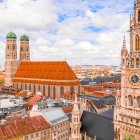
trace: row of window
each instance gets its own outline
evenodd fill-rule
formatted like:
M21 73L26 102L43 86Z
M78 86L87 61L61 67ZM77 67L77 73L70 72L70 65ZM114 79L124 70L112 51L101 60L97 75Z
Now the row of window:
M21 84L20 87L18 83L14 85L16 85L16 88L19 88L27 90L27 89L31 91L33 90L34 93L36 93L36 91L41 91L45 97L46 93L45 95L46 92L46 87L47 86L43 85L44 86L38 85L38 87L35 85L31 86L31 84L28 84L28 87L27 84ZM56 96L56 86L53 86L53 90L52 88L53 93L53 97L55 100ZM60 88L60 97L63 96L64 92L64 88L62 85ZM48 92L48 97L52 96L51 95L51 86L48 86L48 90L47 88ZM70 93L74 93L75 91L75 90L74 86L70 86ZM78 88L78 93L80 93L80 85Z
M140 97L139 95L136 99L132 99L134 98L130 95L128 97L128 104L129 106L133 106L136 105L134 106L140 108ZM126 96L126 98L127 98L127 97ZM134 100L135 100L135 101L134 102Z

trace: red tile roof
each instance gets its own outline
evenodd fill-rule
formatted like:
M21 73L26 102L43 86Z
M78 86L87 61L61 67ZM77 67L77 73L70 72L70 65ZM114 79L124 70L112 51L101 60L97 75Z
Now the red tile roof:
M27 106L31 107L37 102L41 101L42 97L38 95L34 95L36 96L31 97L28 102L27 105Z
M21 63L13 79L13 82L30 83L48 84L51 85L75 85L80 84L77 77L74 72L73 72L71 68L66 61L61 61L63 62L57 61L59 62L21 62Z
M0 140L5 140L16 137L21 136L32 133L43 130L47 129L51 127L49 123L40 115L40 116L31 117L24 119L23 119L20 117L16 117L8 118L6 119L8 123L2 124L4 125L0 125Z
M71 113L73 108L73 106L66 106L62 108L65 113Z

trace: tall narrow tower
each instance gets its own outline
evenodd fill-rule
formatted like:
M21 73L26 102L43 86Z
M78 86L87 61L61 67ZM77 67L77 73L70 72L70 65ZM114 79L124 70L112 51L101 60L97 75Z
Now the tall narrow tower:
M20 38L20 61L30 61L30 54L29 41L29 37L28 36L24 34L24 36L23 34Z
M15 33L11 32L9 32L6 36L7 41L6 46L5 62L5 86L12 86L12 81L11 81L17 69L17 49L16 40L17 38Z
M121 84L121 91L117 93L117 97L115 109L114 120L115 140L123 140L126 138L131 138L135 140L140 140L140 0L136 0L134 6L134 15L131 17L130 22L130 52L127 51L125 43L125 38L123 42L123 47L121 53L121 66L122 70L121 79L122 79Z
M81 114L79 104L77 100L77 94L75 94L75 99L74 106L72 112L72 116L71 131L71 136L70 140L81 140L80 127L81 129L81 121L80 123Z

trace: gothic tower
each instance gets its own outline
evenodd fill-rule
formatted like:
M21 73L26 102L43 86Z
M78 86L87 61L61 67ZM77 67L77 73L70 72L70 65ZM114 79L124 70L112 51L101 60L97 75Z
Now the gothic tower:
M130 52L127 51L125 41L125 37L123 43L123 47L121 51L121 66L122 70L121 79L122 79L121 84L121 91L117 91L114 119L115 140L125 140L125 138L131 138L135 140L140 140L140 0L136 0L135 2L134 9L134 14L130 19Z
M16 71L17 67L17 49L16 40L17 38L15 33L11 32L9 32L6 36L7 41L6 46L5 62L5 86L12 86L12 81L11 81Z
M74 106L72 112L72 116L71 131L71 135L70 140L81 140L81 136L80 132L81 124L80 120L81 116L81 113L79 104L77 100L77 94L75 94L75 99Z
M28 36L24 34L24 36L23 34L20 38L20 61L30 61L30 54L29 41L29 37Z

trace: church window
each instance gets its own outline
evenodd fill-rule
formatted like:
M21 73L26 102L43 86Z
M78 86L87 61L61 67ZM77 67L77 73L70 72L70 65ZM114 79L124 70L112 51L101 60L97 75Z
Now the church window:
M129 95L128 98L129 106L133 106L133 99L131 95Z
M29 90L31 90L31 85L29 83Z
M78 94L80 94L80 86L78 86Z
M7 49L9 49L9 46L7 46Z
M50 97L50 86L48 86L48 97Z
M70 93L74 93L74 86L70 86Z
M54 85L53 90L53 99L57 98L56 97L56 89Z
M43 85L43 96L45 96L45 85Z
M38 91L40 91L40 85L38 85Z
M136 39L135 44L136 42L135 47L136 45L136 51L139 51L140 49L140 40L139 35L136 35Z
M62 85L60 88L60 96L62 97L64 93L64 87Z
M138 23L140 20L140 10L138 13Z
M137 99L137 105L139 109L140 107L140 96L138 96Z
M36 91L36 86L34 84L34 94Z
M25 84L25 89L27 89L27 84Z

